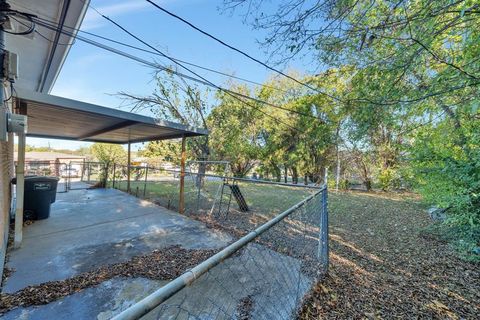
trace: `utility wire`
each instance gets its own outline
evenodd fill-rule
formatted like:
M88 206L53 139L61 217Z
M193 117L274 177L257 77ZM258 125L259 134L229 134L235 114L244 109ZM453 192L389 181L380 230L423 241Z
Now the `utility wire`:
M212 39L226 47L232 50L237 52L251 60L263 66L268 69L277 73L305 87L318 93L328 97L336 101L342 102L343 101L339 98L315 88L310 85L295 78L267 64L245 52L227 43L213 35L205 31L183 18L167 10L154 2L150 0L145 0L149 3L158 9L176 19L186 24L197 31Z
M232 94L258 103L263 104L282 110L318 120L321 120L313 115L312 115L276 105L266 101L243 94L238 92L215 85L205 79L206 80L199 79L185 74L157 63L152 62L144 59L98 42L82 36L75 35L77 39L100 48L125 57L134 60L151 67L174 74L180 77L208 86L216 88L218 90ZM76 34L63 30L60 30L53 26L44 23L40 21L36 21L38 25L42 26L54 31L59 31L72 37Z
M87 38L58 28L40 20L36 20L37 24L51 30L60 32L70 36L74 36L78 39L89 44L136 61L148 66L177 75L178 76L201 84L216 88L218 90L224 92L252 108L256 109L262 113L298 131L299 130L287 124L271 115L244 101L239 98L240 97L259 103L271 106L271 107L313 118L320 121L320 119L310 114L304 113L286 108L255 98L216 85L187 68L188 71L201 78L199 79L185 74L159 64L141 58L95 41Z
M264 84L251 80L241 77L230 74L207 67L203 66L177 58L173 58L175 61L198 68L207 71L238 80L248 83L275 90L285 93L290 93L289 91L270 85ZM68 26L63 26L76 32L80 32L97 38L117 44L126 47L154 55L161 56L160 54L154 51L143 48L100 35L72 27ZM51 21L43 18L38 17L35 19L39 19L45 22L56 25L56 22Z
M40 32L35 28L35 29L31 31L35 32L38 35L44 39L49 42L53 43L55 42L49 39L49 38ZM75 42L75 40L71 42L73 43L57 43L57 45L66 46L72 46ZM28 26L28 25L21 21L13 17L9 17L11 18L20 24L25 25L23 26Z
M194 71L180 63L175 60L158 49L134 34L128 30L112 19L102 14L96 9L92 7L93 9L105 19L110 22L116 26L121 30L130 36L143 44L153 50L157 52L167 59L199 78L206 82L211 86L216 88L216 89L224 92L228 95L242 103L279 122L296 131L302 132L296 128L273 116L267 113L255 106L246 102L238 97L236 94L232 94L229 90L225 90L221 87L213 83Z

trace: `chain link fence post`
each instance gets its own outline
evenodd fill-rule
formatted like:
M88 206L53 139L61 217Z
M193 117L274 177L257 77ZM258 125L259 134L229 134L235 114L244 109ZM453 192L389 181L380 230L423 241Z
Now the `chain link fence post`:
M116 172L116 163L114 163L113 166L112 184L112 188L115 189L115 182L116 176L115 178Z
M144 168L145 174L144 184L143 193L143 198L147 197L146 196L146 194L148 179L148 169L149 169L148 165Z
M329 244L328 239L329 235L328 218L328 190L326 186L325 186L320 197L318 197L318 201L320 201L320 232L319 236L318 257L321 267L321 271L324 275L328 273L329 263Z

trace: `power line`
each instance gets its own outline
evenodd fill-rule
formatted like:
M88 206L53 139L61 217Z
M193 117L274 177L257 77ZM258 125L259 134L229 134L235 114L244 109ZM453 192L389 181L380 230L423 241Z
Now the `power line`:
M23 13L16 10L11 10L7 4L8 8L6 9L2 9L3 13L4 11L6 15L9 18L13 18L15 15L24 17L26 20L30 22L30 25L22 24L27 27L27 29L23 31L16 32L7 30L8 29L2 28L2 31L13 35L27 35L31 33L35 30L35 23L32 18L32 15L26 14Z
M271 89L276 90L280 92L286 93L290 93L289 91L270 85L264 84L251 80L241 77L230 74L207 67L203 66L177 58L172 58L178 62L185 64L207 71L238 80ZM155 55L162 56L158 53L154 51L146 49L123 42L110 38L100 35L79 29L74 28L69 26L63 26L76 32L80 32L107 41L123 46L136 50ZM48 23L57 25L52 21L43 18L37 17L36 18Z
M213 84L204 78L200 79L193 77L164 66L160 64L149 61L136 56L98 42L72 33L64 30L61 30L53 26L44 23L37 20L37 24L50 29L54 31L58 31L73 37L73 36L82 41L100 48L125 57L134 60L151 67L174 74L180 77L208 86L216 88L218 90L232 94L252 101L270 106L278 109L319 120L320 119L312 115L276 105L266 101L256 98L228 89Z
M38 35L44 39L49 42L53 43L55 42L51 40L46 36L44 35L35 28L31 31L34 32ZM71 42L73 43L57 43L57 45L68 46L70 46L74 44L75 42L75 40ZM28 25L17 19L13 17L9 17L11 18L20 24L25 25L23 26L28 26Z
M263 100L251 97L244 94L227 89L214 84L208 80L204 78L187 68L188 71L201 78L201 79L193 77L156 63L152 62L103 44L98 42L76 34L74 34L65 30L62 30L55 26L50 25L40 20L41 21L36 21L38 25L42 26L51 30L60 32L76 38L91 45L95 46L108 51L125 57L136 61L148 66L177 75L178 76L201 84L213 87L228 94L236 99L252 108L256 109L262 113L296 130L299 130L274 117L238 98L239 97L247 99L279 109L304 116L310 117L319 121L321 120L312 115L293 110L272 104ZM170 60L174 58L170 58Z
M157 52L167 59L171 61L192 74L206 82L211 86L216 88L216 89L224 92L240 102L279 122L296 131L302 132L296 128L273 116L261 110L257 107L246 102L239 98L236 94L232 94L229 90L225 90L225 89L213 83L189 68L178 62L173 59L145 41L128 30L115 21L106 16L102 14L96 9L92 7L94 11L95 11L105 19L113 24L130 36L143 44L148 47Z
M273 67L272 67L258 59L243 51L227 43L213 35L205 31L183 18L167 10L154 2L150 0L145 0L151 4L158 9L180 21L186 24L197 31L212 39L226 47L232 50L237 52L255 62L260 64L266 68L279 74L297 83L318 93L328 97L336 101L342 102L341 99L311 86L310 85L295 78Z

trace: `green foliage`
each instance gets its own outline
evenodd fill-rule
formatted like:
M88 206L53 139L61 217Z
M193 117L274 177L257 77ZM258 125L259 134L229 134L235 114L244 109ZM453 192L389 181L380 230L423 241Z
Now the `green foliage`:
M468 226L475 228L480 227L480 152L479 135L480 125L475 119L470 123L466 117L464 123L464 127L460 130L453 127L451 121L445 120L434 127L426 128L420 131L412 147L412 153L415 157L411 164L415 170L418 181L417 188L424 196L427 201L444 208L449 208L449 218L447 222L453 226Z
M262 114L257 110L251 108L247 108L239 101L226 94L219 93L218 96L220 103L212 112L208 118L208 122L210 129L210 147L213 153L213 158L230 161L231 168L235 176L243 177L251 170L255 162L259 157L261 151L260 140L260 136L262 128ZM248 88L241 86L233 86L231 90L249 95Z
M116 144L96 143L90 147L92 155L96 158L97 161L108 164L114 163L125 164L127 161L127 153L125 149L120 145Z
M391 168L387 168L379 171L378 178L380 186L380 187L383 191L394 190L399 188L400 186L400 178L397 171L395 169Z
M53 150L49 147L38 147L32 146L27 144L25 147L25 151L28 152L48 152Z
M339 104L342 110L341 114L347 126L341 133L342 139L332 140L325 126L306 126L308 135L300 137L295 149L301 151L304 172L312 173L319 164L331 162L329 145L342 141L342 160L351 163L343 169L362 179L365 184L375 183L385 190L396 188L407 181L422 194L426 202L448 209L448 227L476 231L480 223L480 135L479 92L480 66L480 19L477 0L455 1L446 0L430 1L327 1L283 1L267 6L262 0L238 1L235 7L239 11L243 3L258 9L246 13L256 28L264 29L267 33L265 44L284 61L308 51L313 51L319 57L320 67L329 70L342 70L335 75L346 80L346 90L341 87L342 80L335 83L318 83L323 92L333 93L342 103L319 94L315 99L324 99L320 104L323 110ZM479 245L480 238L476 232L461 231L471 245ZM313 97L306 95L290 105L300 105ZM274 145L280 145L284 138L271 141ZM308 153L310 145L316 145L315 151ZM327 111L327 119L334 119ZM276 136L283 137L280 133L274 132ZM319 25L329 26L323 30Z
M156 162L166 162L178 164L180 163L181 151L181 142L173 140L167 140L163 141L153 141L148 143L145 148L140 151L138 155L152 159Z
M479 249L478 239L480 239L480 226L457 225L436 223L426 228L425 232L429 233L450 243L451 247L457 251L464 260L475 262L480 262L480 254L475 251Z

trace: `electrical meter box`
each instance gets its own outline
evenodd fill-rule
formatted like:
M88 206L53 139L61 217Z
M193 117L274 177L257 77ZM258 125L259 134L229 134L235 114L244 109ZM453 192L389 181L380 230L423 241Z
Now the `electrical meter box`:
M7 132L10 132L22 134L26 134L27 132L27 116L23 115L7 113Z

